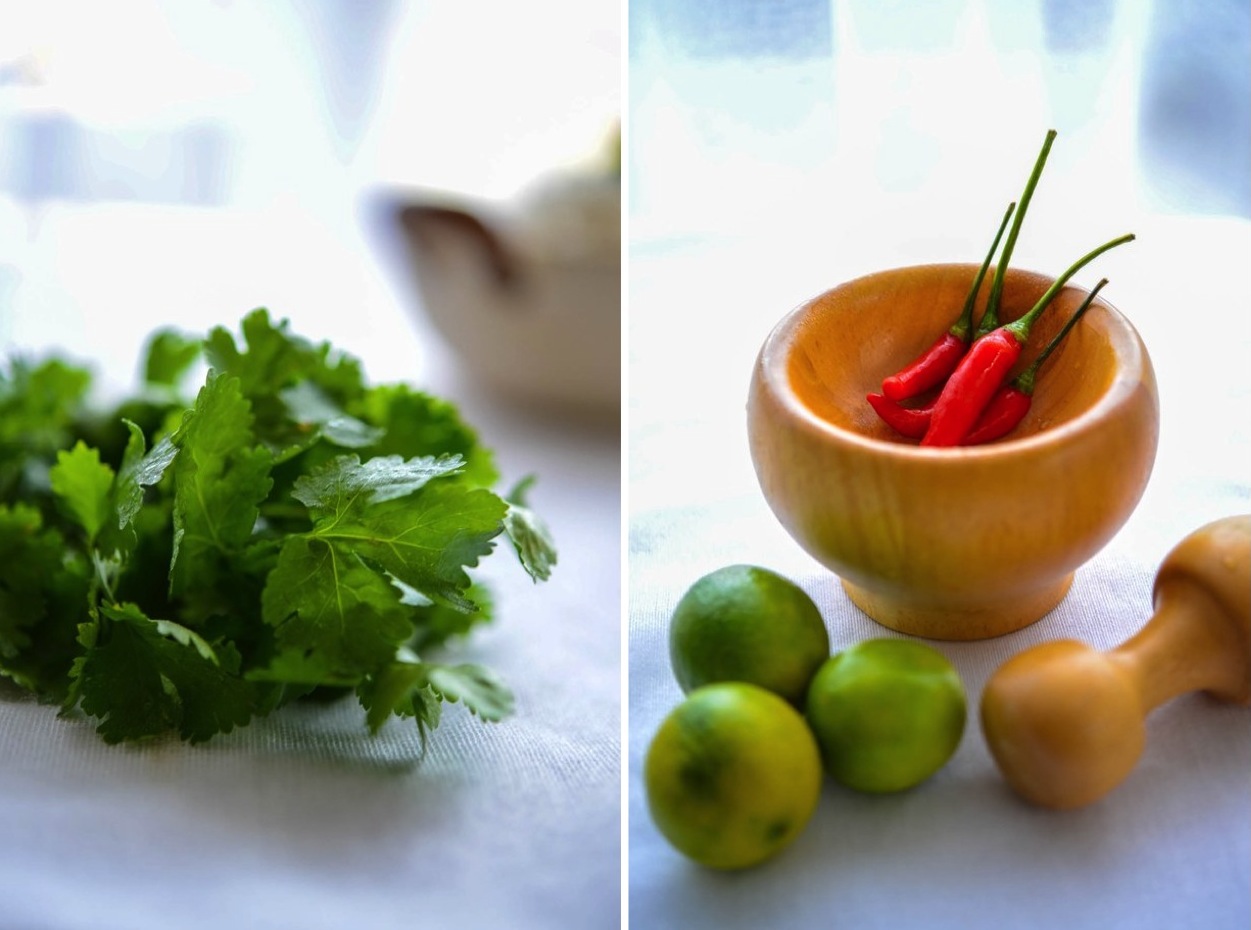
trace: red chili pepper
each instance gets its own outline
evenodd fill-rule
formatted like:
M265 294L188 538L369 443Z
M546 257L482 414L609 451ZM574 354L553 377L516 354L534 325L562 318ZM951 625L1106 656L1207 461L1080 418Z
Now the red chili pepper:
M882 420L900 434L908 438L921 439L929 427L933 406L911 408L902 406L879 393L869 393L866 398Z
M1053 129L1047 132L1043 145L1026 185L1000 260L996 267L986 308L977 330L975 339L987 334L998 326L998 318L1004 280L1022 223L1057 132Z
M1020 390L1014 384L1001 387L991 400L961 444L968 446L985 444L1001 438L1017 426L1029 411L1033 396Z
M1100 254L1135 238L1133 234L1128 234L1100 246L1079 259L1054 282L1030 310L1014 322L1003 325L975 341L947 382L935 403L930 426L921 442L923 446L953 446L961 443L1019 358L1033 324L1072 275Z
M960 315L954 324L927 349L897 373L886 378L882 383L882 396L896 402L906 400L942 383L952 372L967 349L972 335L972 316L976 297L997 247L1016 205L1012 203L1008 206L989 251L971 287Z
M1031 408L1037 372L1046 359L1088 309L1096 295L1108 283L1105 277L1094 287L1079 307L1033 362L1008 384L1000 388L963 441L963 445L975 445L987 443L1001 438L1015 428Z
M959 445L1019 357L1022 344L1014 334L1002 327L977 340L948 380L935 404L929 428L921 441L921 446L952 446Z

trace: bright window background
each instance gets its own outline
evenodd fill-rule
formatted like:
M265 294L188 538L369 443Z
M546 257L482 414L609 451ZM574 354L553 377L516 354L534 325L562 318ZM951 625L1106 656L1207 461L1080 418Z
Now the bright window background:
M450 362L436 341L414 333L414 293L394 218L396 201L418 188L475 197L508 198L543 174L574 161L598 158L621 109L622 13L617 0L540 0L522 5L500 0L271 0L133 0L104 4L83 0L51 0L0 7L0 350L57 345L73 357L103 357L105 381L126 388L142 337L159 325L177 325L194 332L235 321L255 306L267 306L301 332L370 358L374 378L419 378Z
M284 0L261 4L225 0L181 3L146 0L105 4L76 0L52 0L5 9L0 22L0 190L20 199L127 199L215 204L261 202L290 191L330 199L355 185L385 180L504 195L556 162L584 157L616 117L620 106L620 12L617 3L540 0L534 3L370 0Z
M630 175L635 238L746 229L761 219L873 197L876 204L905 203L916 209L958 206L979 185L995 195L967 211L979 220L994 214L1001 192L1018 190L1048 124L1062 132L1047 173L1079 175L1086 186L1072 195L1111 215L1126 209L1251 217L1251 7L1237 0L1177 3L1166 0L839 0L635 0L629 5Z

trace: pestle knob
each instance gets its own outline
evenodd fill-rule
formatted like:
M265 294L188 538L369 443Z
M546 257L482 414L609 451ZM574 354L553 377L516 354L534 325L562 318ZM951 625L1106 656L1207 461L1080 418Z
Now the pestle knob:
M981 699L981 725L993 758L1009 785L1025 799L1048 808L1069 809L1092 803L1119 784L1135 766L1145 744L1145 718L1152 709L1184 693L1203 690L1219 700L1251 704L1251 514L1214 521L1190 534L1167 555L1157 573L1153 590L1154 615L1137 634L1106 654L1074 640L1046 642L1006 661L988 681Z

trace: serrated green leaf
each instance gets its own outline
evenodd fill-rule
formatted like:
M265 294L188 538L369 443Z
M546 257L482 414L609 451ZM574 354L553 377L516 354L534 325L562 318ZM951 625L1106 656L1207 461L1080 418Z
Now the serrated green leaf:
M77 652L76 627L86 616L88 583L86 566L82 558L67 551L65 541L57 530L45 526L37 509L24 504L0 505L0 673L43 698L59 700L68 686L67 674Z
M548 580L557 561L557 553L553 537L545 523L529 508L515 504L510 504L504 518L504 528L526 572L536 581Z
M466 708L484 720L496 722L512 713L514 705L513 694L489 668L474 664L444 665L424 662L427 681L432 689L446 700L463 703Z
M19 504L11 508L0 504L0 660L14 658L30 645L29 630L44 619L47 610L45 580L57 571L61 561L63 542L58 534L44 530L39 512L35 508Z
M403 384L391 384L372 387L349 412L384 431L383 438L362 453L363 457L397 455L405 459L456 454L465 461L460 479L477 487L491 488L499 478L491 450L482 444L476 431L464 422L456 408L449 402Z
M383 437L384 431L347 414L311 381L305 380L280 391L280 397L286 405L291 419L303 427L316 427L321 435L333 444L345 448L361 449L376 443Z
M171 436L163 436L148 452L144 453L135 465L132 477L136 483L142 487L154 486L159 483L168 467L175 459L178 453L178 448L173 442Z
M81 639L86 651L75 667L76 697L84 712L101 720L96 730L108 742L143 739L175 730L183 739L198 743L249 721L255 709L255 688L238 675L239 655L228 643L215 648L189 630L171 622L150 619L134 604L102 605L103 621L85 625Z
M476 605L475 611L468 611L440 603L434 603L414 589L395 580L396 584L402 587L402 601L412 607L411 621L413 626L413 633L409 641L410 646L419 651L443 644L453 638L465 636L478 626L492 621L494 610L494 598L489 588L480 583L473 583L466 592L466 597Z
M317 521L310 536L347 548L433 600L471 611L476 607L464 594L471 582L464 568L477 566L479 559L492 551L494 537L501 533L507 505L493 493L482 489L467 489L459 485L432 483L407 496L370 504L359 496L339 498L343 507Z
M375 457L363 463L354 455L341 455L301 477L294 483L293 496L307 506L316 516L343 515L366 506L405 496L417 491L435 478L457 474L463 466L463 461L458 455L427 457L405 460L398 456Z
M143 367L143 379L148 384L169 387L176 387L201 355L202 341L198 338L192 338L171 329L162 329L154 333L148 340Z
M146 450L146 442L143 432L138 425L130 421L125 421L130 435L117 475L115 501L118 529L124 529L132 523L143 502L144 488L158 484L169 466L177 456L178 448L168 436L161 438L153 447L150 452Z
M536 482L536 476L529 475L522 478L506 496L510 508L505 517L505 530L510 539L523 567L535 581L547 580L558 558L553 537L548 527L528 505L527 498L529 491Z
M149 339L139 393L104 411L85 406L90 372L56 360L36 366L19 360L0 374L0 672L39 695L98 717L101 736L112 742L172 732L199 741L298 698L355 687L373 731L392 715L414 718L423 739L438 724L444 701L460 701L484 719L499 719L512 705L507 692L487 669L420 662L409 647L435 645L491 618L491 599L469 574L505 533L534 577L556 561L546 531L521 497L505 502L491 490L498 477L491 453L450 403L399 384L367 389L357 360L292 334L262 308L242 319L240 341L220 326L202 344L210 374L188 411L178 388L198 358L195 341L167 329Z
M366 721L371 731L376 733L392 715L413 716L418 712L413 703L414 691L428 690L424 670L419 663L391 662L365 678L357 687L358 698L366 711Z
M175 487L173 515L174 538L170 570L171 593L175 595L205 590L228 583L226 559L247 545L259 514L259 507L273 484L269 475L272 460L269 451L255 444L250 405L240 392L238 379L214 374L209 377L173 441L179 450L173 464Z
M89 542L93 541L111 514L111 495L115 474L112 468L101 462L98 450L88 447L80 439L70 451L63 450L57 454L56 462L49 474L52 489L73 518L83 529Z
M7 459L10 467L20 466L22 457L49 455L69 444L68 429L82 409L93 378L88 370L58 358L49 358L37 363L25 358L17 357L10 360L8 374L0 373L0 463Z
M387 661L410 634L412 628L398 591L381 573L367 565L348 548L323 540L295 536L284 542L275 567L270 573L262 596L262 619L275 630L276 658L257 677L280 681L355 684L363 675Z
M0 502L28 501L45 509L44 517L52 517L52 493L49 484L49 473L58 451L67 450L80 436L77 427L86 410L86 398L93 378L88 370L55 357L39 361L19 356L9 360L7 371L0 371Z
M426 670L419 661L400 661L389 663L363 680L357 687L358 699L366 711L366 724L375 735L392 716L410 717L415 720L424 750L429 730L434 730L440 724L443 700L426 681Z
M131 523L142 506L144 491L138 476L140 465L146 453L146 439L142 429L130 419L123 422L128 432L128 438L118 470L114 488L113 499L117 529L124 529Z
M287 320L272 323L267 310L259 309L247 315L241 325L245 347L241 352L230 332L220 326L211 331L205 345L206 355L212 368L239 379L243 395L251 402L256 419L255 431L261 440L275 450L298 447L309 438L310 429L292 420L281 392L305 382L311 383L331 403L341 408L363 395L363 377L357 359L334 350L327 342L317 345L290 333Z

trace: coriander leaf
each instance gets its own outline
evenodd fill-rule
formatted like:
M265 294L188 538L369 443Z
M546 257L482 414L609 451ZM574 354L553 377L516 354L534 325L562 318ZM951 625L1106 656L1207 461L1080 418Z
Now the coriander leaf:
M225 327L216 327L210 333L205 344L206 355L212 367L238 378L245 394L252 396L262 393L273 394L306 373L311 348L305 341L288 333L286 320L274 325L265 309L257 309L246 316L240 325L246 348L239 350L231 333Z
M102 460L117 468L132 437L132 423L140 429L145 437L155 438L168 435L176 430L188 405L183 397L175 395L172 389L143 388L142 393L123 399L114 406L90 410L74 423L74 435L100 451Z
M309 438L290 417L288 407L280 395L283 390L304 381L311 382L333 403L341 407L359 398L364 391L362 374L358 361L345 354L334 351L328 343L316 345L289 332L286 319L274 325L265 309L258 309L247 315L240 325L246 348L241 352L228 330L218 327L211 331L205 343L206 356L213 368L239 379L243 395L252 403L256 418L256 432L265 443L278 450L298 445Z
M119 529L124 529L132 523L143 502L143 489L157 484L178 453L178 448L169 437L164 437L155 444L150 452L146 451L143 431L133 421L125 421L130 435L117 476L115 496L116 515Z
M358 699L366 711L366 722L371 732L376 734L391 716L413 717L416 721L424 750L428 730L436 729L441 719L442 699L428 684L425 667L419 661L399 659L386 665L363 680L357 687Z
M367 724L375 734L392 714L415 717L424 742L427 725L433 730L441 715L439 701L461 702L472 713L484 720L496 722L512 713L514 704L513 695L494 673L482 666L471 664L448 665L422 661L407 649L400 651L394 659L367 677L357 688L358 698L366 710Z
M321 435L333 444L346 448L364 448L378 442L384 434L384 430L369 425L346 413L312 382L305 380L282 390L279 395L287 407L290 418L299 425L319 427Z
M357 404L348 408L349 412L384 431L383 437L374 445L362 452L362 456L396 455L407 458L456 454L464 460L463 480L476 486L491 488L499 478L491 451L482 445L476 432L465 423L452 403L402 384L392 384L372 387Z
M142 429L132 420L122 420L128 432L127 442L124 448L113 491L113 501L117 528L122 531L131 523L142 506L144 493L143 488L138 476L139 469L146 452L146 439ZM170 444L170 448L177 449Z
M67 688L69 669L78 650L76 639L78 624L85 618L88 586L88 570L82 558L66 550L65 541L55 529L44 527L38 509L21 503L10 507L0 504L0 673L41 697L59 700Z
M442 703L428 687L420 663L396 661L389 663L365 678L357 688L358 697L366 711L366 721L371 731L376 733L393 714L414 716L417 712L412 702L414 691L424 691L438 703Z
M9 359L8 372L0 372L0 401L10 413L18 410L68 423L77 412L90 387L92 379L90 370L60 358L52 357L35 363L22 355Z
M111 509L111 493L115 476L112 468L101 462L98 450L88 447L80 439L70 451L61 450L57 455L56 465L50 470L49 476L52 489L74 519L85 531L88 541L93 541L109 517Z
M257 309L243 319L241 329L247 344L247 369L268 375L264 380L273 391L302 379L310 379L331 397L340 402L358 396L362 390L363 378L359 362L349 354L335 350L328 342L315 343L289 332L289 322L285 319L274 325L264 309Z
M380 573L363 562L351 549L328 541L292 535L283 545L274 568L269 574L262 596L262 617L275 631L276 657L257 679L334 684L355 684L366 672L388 660L413 631L406 607L400 603L400 592Z
M413 633L409 641L410 647L420 650L441 644L454 637L467 635L475 626L491 622L494 610L493 598L490 589L479 583L471 584L466 593L467 598L477 606L472 612L433 602L416 590L395 579L391 579L402 592L402 602L412 606Z
M474 664L444 665L424 662L427 680L431 688L446 700L462 702L470 712L487 721L497 722L512 713L514 705L513 694L489 668Z
M10 499L24 487L29 488L44 478L53 454L73 442L74 421L83 410L86 394L91 385L91 372L54 357L35 364L24 358L10 359L8 374L0 371L0 499Z
M144 502L144 489L159 483L178 451L169 437L163 437L150 452L145 451L146 441L142 429L131 420L123 420L129 435L112 490L111 516L99 540L100 547L104 553L120 553L119 569L139 543L134 524Z
M191 367L200 356L202 347L201 340L192 338L171 329L162 329L152 334L148 341L143 370L143 380L150 385L176 387Z
M405 460L398 455L373 458L362 464L356 455L341 455L296 480L292 495L317 515L346 513L359 504L377 503L405 496L418 490L433 478L456 474L463 466L463 461L458 455L420 458Z
M432 483L407 496L371 503L362 495L336 497L336 507L314 525L310 536L347 548L433 600L471 611L476 607L463 593L471 583L463 568L476 566L480 558L492 552L492 539L502 531L507 504L485 489L469 489L453 483Z
M85 619L89 585L88 570L82 558L70 558L53 574L45 577L44 582L46 610L38 622L27 629L28 645L17 654L0 659L0 672L45 701L61 702L69 687L71 666L80 652L77 636L79 624Z
M171 594L212 593L215 587L231 584L226 559L249 541L259 513L259 505L269 493L271 456L267 450L254 444L250 403L241 395L238 379L211 373L173 441L180 451L172 464L175 487L173 518L174 536L170 572Z
M118 528L117 535L123 546L117 551L121 556L117 576L106 589L109 601L127 601L136 603L149 615L193 622L195 617L186 617L169 595L169 568L172 558L172 497L163 486L151 499L145 502L123 528ZM231 585L229 590L234 591L239 585Z
M183 739L198 743L247 723L255 710L254 687L238 676L239 655L228 643L214 647L183 626L167 621L149 619L135 604L102 605L103 620L83 625L79 638L86 651L75 667L75 693L84 712L101 720L96 730L108 743L145 738L176 730Z
M173 330L158 331L148 341L139 392L106 409L88 409L89 371L55 360L35 366L20 359L0 373L0 673L40 695L98 718L98 731L109 742L175 733L199 741L302 697L355 688L374 731L393 714L415 718L422 740L439 722L444 701L460 701L482 718L496 720L511 710L512 696L486 668L423 662L412 652L468 632L492 616L491 598L469 575L505 533L533 578L546 577L556 557L548 533L523 500L524 482L507 501L491 491L498 478L492 455L450 403L400 384L367 389L358 362L324 344L309 343L260 308L241 320L241 341L219 326L201 344L209 375L188 411L179 390L202 348Z
M548 579L557 560L557 555L554 540L546 524L531 510L525 505L525 495L534 480L532 475L519 482L508 496L508 510L504 518L504 528L516 551L524 569L536 582Z
M0 505L0 659L17 656L30 644L29 629L41 621L47 612L45 582L48 577L55 574L61 562L63 543L58 533L44 530L38 509L21 504L11 507Z

